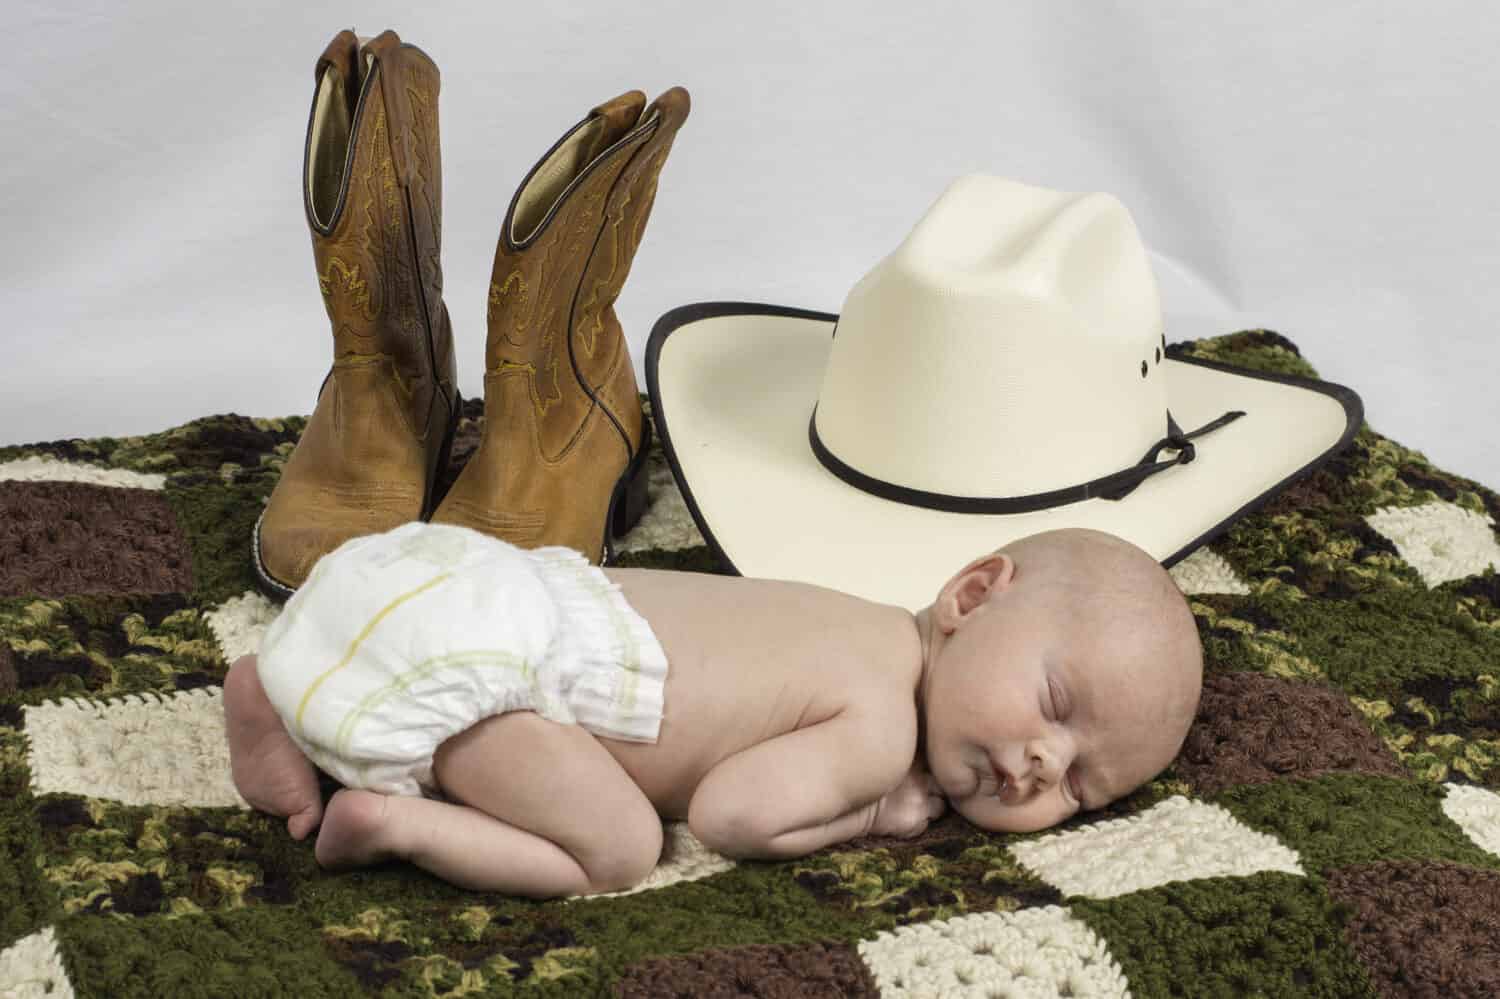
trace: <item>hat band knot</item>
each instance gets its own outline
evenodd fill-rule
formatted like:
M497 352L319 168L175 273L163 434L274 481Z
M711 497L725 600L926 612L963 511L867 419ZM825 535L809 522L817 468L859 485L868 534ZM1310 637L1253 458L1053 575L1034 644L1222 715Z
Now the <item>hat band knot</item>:
M816 405L809 421L809 441L812 451L825 468L845 482L867 493L908 505L956 513L991 514L1015 514L1057 507L1092 498L1118 500L1129 494L1144 480L1171 467L1190 463L1197 457L1193 439L1210 433L1245 415L1245 411L1230 411L1189 433L1184 433L1167 411L1167 435L1151 447L1136 464L1117 472L1081 484L1029 495L1005 497L968 497L925 491L884 481L855 469L833 454L821 440L816 429ZM1175 457L1157 460L1163 450L1176 451Z

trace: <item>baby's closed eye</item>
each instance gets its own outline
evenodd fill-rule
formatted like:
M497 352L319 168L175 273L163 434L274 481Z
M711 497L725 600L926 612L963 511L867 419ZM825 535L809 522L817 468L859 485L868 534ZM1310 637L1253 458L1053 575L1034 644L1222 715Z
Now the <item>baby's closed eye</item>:
M1066 719L1067 713L1067 701L1066 696L1058 682L1048 679L1048 704L1051 710L1051 721L1062 721Z

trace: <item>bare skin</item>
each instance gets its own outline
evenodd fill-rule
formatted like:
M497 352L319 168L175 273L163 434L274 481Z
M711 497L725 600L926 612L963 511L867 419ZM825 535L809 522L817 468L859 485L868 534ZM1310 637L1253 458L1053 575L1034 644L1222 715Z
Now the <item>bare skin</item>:
M951 802L974 823L996 830L1038 829L1127 793L1171 762L1191 720L1202 665L1195 631L1180 594L1160 588L1160 566L1093 532L1054 532L1038 542L978 558L950 579L931 606L915 613L809 584L640 569L604 570L656 633L669 662L664 720L656 743L618 742L523 711L489 718L441 744L433 771L448 801L342 789L321 813L315 770L290 740L260 686L253 655L236 661L225 683L226 720L236 787L255 808L288 818L289 833L300 840L321 822L315 856L324 867L341 869L400 857L461 886L541 897L620 890L644 879L660 857L662 817L684 819L704 845L733 856L785 859L861 835L917 836ZM1120 586L1092 596L1137 612L1115 616L1109 644L1082 640L1075 610L1055 598L1071 567L1108 563ZM1147 622L1138 610L1159 604L1161 613Z

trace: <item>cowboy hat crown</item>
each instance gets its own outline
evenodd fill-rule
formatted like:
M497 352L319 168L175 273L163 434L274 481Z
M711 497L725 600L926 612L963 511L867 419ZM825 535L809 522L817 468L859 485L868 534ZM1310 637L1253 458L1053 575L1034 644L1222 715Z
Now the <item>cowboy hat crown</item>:
M899 487L961 497L1022 497L1092 481L1131 465L1167 432L1167 388L1158 368L1163 357L1161 305L1144 245L1125 207L1112 195L1057 192L978 174L959 179L947 188L900 246L854 285L840 314L817 403L814 432L832 457L862 474Z

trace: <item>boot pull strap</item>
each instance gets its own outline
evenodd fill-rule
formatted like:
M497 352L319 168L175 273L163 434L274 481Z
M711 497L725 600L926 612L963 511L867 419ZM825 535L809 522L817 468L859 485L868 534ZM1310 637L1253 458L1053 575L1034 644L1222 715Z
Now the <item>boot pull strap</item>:
M623 188L633 191L654 192L656 177L669 152L678 130L688 115L691 106L688 93L683 87L673 87L660 95L645 108L641 115L641 122L651 124L649 136L642 144L621 176L619 182Z
M325 68L332 67L343 76L356 75L349 72L355 65L358 48L357 36L351 29L344 29L337 33L329 43L315 65L314 79L315 83L320 82Z
M612 138L619 136L638 123L646 102L644 93L638 90L632 90L592 108L587 117L602 117L606 119L604 133Z
M352 30L344 29L334 36L315 65L314 77L315 85L321 85L325 70L332 70L337 74L344 90L344 100L352 115L352 110L357 101L361 78L358 68L358 38Z
M638 150L618 182L623 188L654 190L656 176L668 154L677 132L689 114L690 100L688 92L680 86L671 88L660 95L641 112L641 122L655 122L650 135Z
M409 187L413 176L415 157L410 97L407 91L405 66L407 57L396 31L388 30L365 44L362 53L373 55L380 72L389 141L397 182L404 187Z
M659 113L661 120L658 130L659 137L657 141L663 141L674 135L686 119L690 111L690 98L687 90L679 86L674 86L657 97L643 112L642 119L649 119L653 113Z

